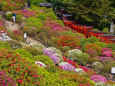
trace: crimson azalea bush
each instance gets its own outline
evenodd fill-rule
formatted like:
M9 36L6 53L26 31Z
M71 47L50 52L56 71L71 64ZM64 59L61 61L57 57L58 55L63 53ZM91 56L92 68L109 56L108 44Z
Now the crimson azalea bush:
M63 36L58 37L58 40L57 45L61 47L65 46L69 46L71 48L76 48L76 47L81 45L81 44L77 37L70 36L66 35L61 35Z
M29 58L25 59L27 58L20 57L17 53L16 55L13 51L4 49L5 50L0 50L0 69L2 69L4 71L16 81L17 85L27 85L25 86L29 85L34 86L39 86L41 80L43 80L43 74L47 73L45 70L35 65L34 64Z

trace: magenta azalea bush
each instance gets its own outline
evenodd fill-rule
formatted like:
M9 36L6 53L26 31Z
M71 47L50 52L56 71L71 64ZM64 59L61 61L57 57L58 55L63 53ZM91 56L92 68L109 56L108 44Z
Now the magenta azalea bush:
M0 86L16 86L15 81L14 82L13 78L10 77L3 72L0 72Z
M107 81L105 77L101 75L94 75L90 77L90 79L96 82L101 82L99 81L103 82L106 82Z

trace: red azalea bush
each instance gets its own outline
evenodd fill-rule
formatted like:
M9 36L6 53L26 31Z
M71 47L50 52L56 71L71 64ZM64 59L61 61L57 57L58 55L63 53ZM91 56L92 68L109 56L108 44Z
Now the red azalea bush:
M79 84L76 85L78 86L94 86L94 82L87 78L80 75L76 73L63 72L59 72L60 76L60 78L61 80L66 79L68 79L70 81L74 81Z
M74 37L66 35L62 35L61 37L58 37L58 40L57 45L61 47L65 46L69 46L71 48L76 48L81 45L81 44L77 37Z
M35 64L31 62L31 60L21 57L13 52L14 51L3 49L5 50L0 50L0 69L2 69L4 71L15 80L18 85L18 86L22 85L25 86L29 85L34 86L39 86L40 81L43 80L43 76L42 74L48 73L43 69L39 68L38 66L34 65Z
M8 75L3 72L0 72L0 86L16 86L15 81L14 82L13 78L9 77Z

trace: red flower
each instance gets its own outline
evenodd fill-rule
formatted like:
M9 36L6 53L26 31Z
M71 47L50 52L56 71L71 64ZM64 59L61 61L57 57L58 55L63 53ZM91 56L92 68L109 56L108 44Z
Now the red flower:
M21 71L18 69L16 69L16 71Z

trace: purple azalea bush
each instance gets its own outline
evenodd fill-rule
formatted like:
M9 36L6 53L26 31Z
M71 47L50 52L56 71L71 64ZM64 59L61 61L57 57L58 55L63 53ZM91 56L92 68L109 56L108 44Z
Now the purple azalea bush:
M61 58L55 51L56 50L51 50L47 48L42 50L44 54L45 55L49 56L53 61L56 65L57 64L59 63Z
M6 73L0 72L0 86L16 86L15 81L10 77L5 74Z
M94 75L90 77L90 79L96 82L101 82L99 81L103 82L106 82L107 81L105 77L101 75Z
M74 69L75 67L68 63L69 64L62 65L61 68L66 71L70 71Z

